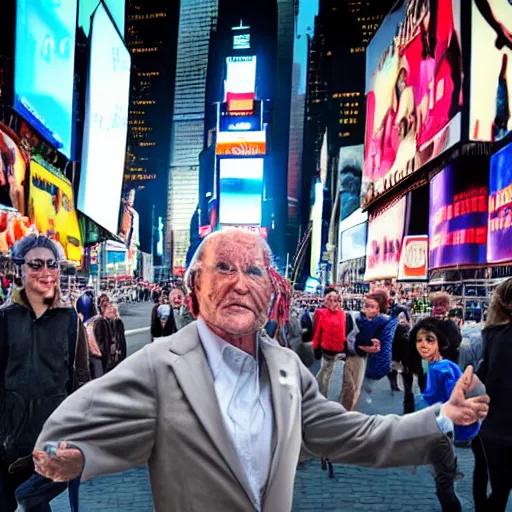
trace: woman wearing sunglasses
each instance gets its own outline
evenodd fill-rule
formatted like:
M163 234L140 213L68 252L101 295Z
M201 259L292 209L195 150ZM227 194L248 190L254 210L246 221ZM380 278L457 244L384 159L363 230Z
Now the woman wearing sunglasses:
M12 259L22 267L23 285L14 291L10 305L0 309L0 511L9 512L16 510L17 500L22 507L40 500L42 507L63 490L61 485L41 485L41 477L35 473L31 454L44 422L67 396L90 379L86 334L75 309L61 300L59 288L60 273L59 262L62 258L56 245L45 236L29 235L15 244L12 250Z

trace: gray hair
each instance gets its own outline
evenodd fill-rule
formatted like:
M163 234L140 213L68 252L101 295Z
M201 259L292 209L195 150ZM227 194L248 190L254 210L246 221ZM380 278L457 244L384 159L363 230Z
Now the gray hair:
M237 231L217 231L207 236L201 243L197 249L185 274L184 283L189 294L191 312L196 318L199 314L199 306L195 292L195 283L204 255L206 247L214 240L223 236L227 236L231 233L241 233L249 237L253 237L259 241L263 254L265 266L270 267L272 266L272 252L266 240L259 236L254 234Z
M57 261L62 261L65 257L57 244L47 237L43 235L30 234L24 237L16 242L12 248L11 255L12 260L17 263L23 263L27 253L33 249L38 248L43 248L51 251Z

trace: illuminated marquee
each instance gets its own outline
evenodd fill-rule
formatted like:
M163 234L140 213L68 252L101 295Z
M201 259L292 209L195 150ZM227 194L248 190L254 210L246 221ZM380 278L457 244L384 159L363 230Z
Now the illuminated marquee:
M265 131L253 131L251 132L234 133L232 132L220 132L217 134L216 153L218 155L247 156L260 155L266 155L266 135Z
M232 113L233 112L248 114L251 114L254 110L254 93L233 93L227 92L227 104L228 112Z

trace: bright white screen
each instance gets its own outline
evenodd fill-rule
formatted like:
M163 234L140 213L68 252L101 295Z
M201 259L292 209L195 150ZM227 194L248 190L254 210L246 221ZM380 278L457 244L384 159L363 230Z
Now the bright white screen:
M255 93L256 71L256 56L238 56L236 57L229 57L226 59L227 65L227 73L225 85L225 93Z
M90 65L87 89L85 124L82 154L82 164L77 205L79 210L101 226L113 233L117 232L120 202L124 168L127 133L127 122L129 102L130 68L130 56L104 8L101 4L94 15L92 27Z
M220 224L261 226L261 207L263 187L263 158L237 158L235 159L221 159L219 163L220 195L220 207L219 216Z

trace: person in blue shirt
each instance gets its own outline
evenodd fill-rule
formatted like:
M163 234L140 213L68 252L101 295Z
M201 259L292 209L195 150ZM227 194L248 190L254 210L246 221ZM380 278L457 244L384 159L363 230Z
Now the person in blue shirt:
M426 376L426 385L422 393L422 399L428 406L444 402L451 394L457 381L461 377L462 373L458 365L451 361L443 358L442 353L450 346L449 331L446 327L446 321L433 317L428 317L417 323L411 332L409 340L409 367L415 374L422 366ZM437 493L443 511L461 511L461 505L454 488L454 483L458 474L456 464L449 464L441 461L434 468ZM480 429L480 422L467 426L455 426L451 437L452 441L468 441L476 437Z

